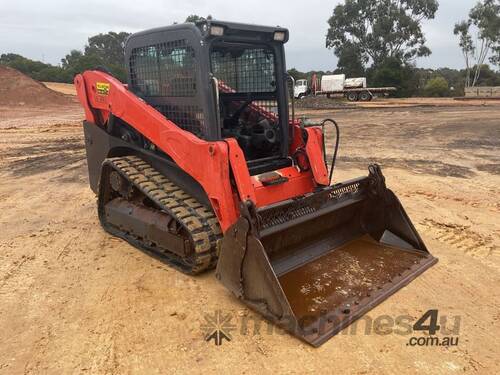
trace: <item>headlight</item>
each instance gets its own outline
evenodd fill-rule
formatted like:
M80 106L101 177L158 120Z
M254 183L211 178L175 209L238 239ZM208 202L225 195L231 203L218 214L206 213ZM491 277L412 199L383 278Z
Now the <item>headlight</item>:
M224 33L224 28L221 26L214 26L214 25L210 27L210 35L215 36L222 36Z
M279 31L274 33L274 39L275 41L284 42L286 34L283 32Z

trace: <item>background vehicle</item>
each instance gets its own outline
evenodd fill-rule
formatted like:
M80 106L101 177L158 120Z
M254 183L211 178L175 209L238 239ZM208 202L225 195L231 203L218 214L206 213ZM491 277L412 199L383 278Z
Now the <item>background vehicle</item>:
M308 83L306 79L300 79L295 82L294 91L294 96L296 99L300 99L310 94L311 93L311 89L309 88Z
M293 100L290 113L283 45L288 41L288 29L209 20L195 24L182 24L136 33L127 40L126 51L129 79L127 87L102 70L86 71L74 79L79 98L85 110L84 127L90 185L98 196L98 212L101 223L106 230L140 248L160 255L185 273L195 274L216 267L216 277L240 299L266 317L313 345L319 345L438 261L428 251L397 198L385 185L384 178L378 165L369 165L369 176L331 185L335 156L328 172L323 129L329 124L336 124L332 119L319 126L300 123L294 119Z
M391 92L395 91L396 87L367 87L366 77L346 78L344 74L326 75L319 77L314 74L312 78L311 87L309 87L308 81L304 79L297 80L294 91L294 97L298 99L310 94L315 95L325 95L329 97L336 95L345 97L350 101L371 101L375 95L387 95Z

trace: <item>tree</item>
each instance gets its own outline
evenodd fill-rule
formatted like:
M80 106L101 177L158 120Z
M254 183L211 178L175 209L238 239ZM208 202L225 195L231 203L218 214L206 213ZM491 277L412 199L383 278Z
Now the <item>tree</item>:
M408 63L417 57L430 55L431 51L425 46L425 39L421 27L422 19L433 19L438 7L438 0L344 0L344 4L337 5L333 10L333 14L328 21L329 27L326 38L326 48L334 48L334 52L340 57L344 50L343 46L349 45L355 47L361 56L361 61L371 60L376 66L389 58L394 58L404 63Z
M412 96L417 91L418 83L418 76L415 74L416 68L410 64L405 64L395 57L391 57L386 59L381 63L377 65L373 65L367 72L368 80L376 87L396 87L397 89L395 96L404 97Z
M500 67L500 43L499 45L493 46L492 49L492 55L490 58L490 62L498 67Z
M4 54L0 56L0 63L9 66L22 72L37 80L57 82L72 82L75 75L87 70L103 66L109 69L113 76L123 82L127 79L124 56L124 49L126 40L130 34L126 32L109 32L109 33L96 35L89 38L83 52L78 50L71 50L61 61L61 66L55 66L37 61L31 60L16 54Z
M207 20L203 17L193 14L191 15L190 15L185 19L185 23L196 23L202 21L203 21Z
M47 67L48 65L39 61L36 61L29 59L17 54L10 53L8 54L2 54L0 57L0 64L6 65L19 71L23 73L31 76L37 73Z
M481 68L481 73L479 78L478 78L476 86L500 86L500 71L496 72L492 70L488 64L484 64ZM473 67L474 70L477 67Z
M17 54L8 53L10 54L2 54L0 57L0 64L8 66L21 72L29 76L34 79L41 81L60 82L66 82L69 78L65 71L60 67L50 65L42 62L29 59Z
M448 83L445 78L444 78L440 76L436 76L428 81L425 86L424 88L424 92L426 96L437 97L443 97L448 95L449 91Z
M65 58L61 59L61 64L64 69L68 69L78 63L79 60L83 57L83 53L81 51L77 50L71 50L70 53L65 56Z
M459 70L447 68L440 68L435 70L435 74L443 77L448 83L451 93L456 96L464 95L464 82L465 70Z
M126 32L109 32L105 34L98 34L88 38L88 44L84 47L84 52L77 50L73 50L61 60L62 66L68 73L72 77L77 74L89 69L94 69L99 66L104 66L118 79L123 82L127 80L125 67L124 50L126 40L130 34Z
M459 45L464 56L466 68L465 87L474 87L477 83L485 60L490 52L493 52L489 60L495 65L500 65L500 0L484 0L479 2L470 10L468 20L464 20L455 24L453 31L455 35L459 36ZM471 69L471 65L475 65L474 69ZM472 36L475 32L475 38Z
M365 75L365 68L364 66L367 62L367 58L363 55L361 50L355 45L348 41L348 42L340 47L335 47L335 53L339 58L337 65L335 73L339 73L344 74L348 77L359 77Z
M72 78L77 74L81 73L86 70L90 70L103 65L103 61L99 57L95 55L90 55L84 54L80 51L72 50L65 58L61 60L63 69L65 69Z
M130 34L126 32L109 32L105 34L100 34L93 36L88 39L88 45L85 46L85 55L92 55L98 57L105 64L111 66L120 66L124 67L124 50L126 41Z
M490 62L497 63L499 58L498 53L500 53L500 0L484 0L484 2L479 1L471 10L469 14L469 17L473 25L475 25L478 30L478 35L481 44L480 51L484 49L484 54L479 56L483 60L478 61L479 65L483 63L490 50L492 50L497 54L490 57ZM479 71L477 73L479 76Z
M295 79L295 81L299 80L300 79L306 79L307 77L305 73L301 72L294 68L290 69L289 69L287 73Z
M70 82L75 75L81 73L86 70L90 70L102 66L107 68L113 76L123 82L127 80L126 70L123 64L118 65L103 61L103 59L96 54L86 53L77 50L73 50L61 60L62 67L70 78Z
M471 61L473 57L475 49L470 32L469 34L470 23L466 21L462 21L454 25L454 34L459 36L459 45L462 51L464 57L466 68L465 87L469 87L471 82L470 81L470 69Z

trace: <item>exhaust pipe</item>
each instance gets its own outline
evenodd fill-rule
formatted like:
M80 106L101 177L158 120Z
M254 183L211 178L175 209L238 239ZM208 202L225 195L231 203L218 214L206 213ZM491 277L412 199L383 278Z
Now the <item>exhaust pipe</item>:
M278 203L258 210L249 201L241 206L241 218L227 231L222 243L215 276L242 301L268 319L314 346L319 346L437 262L429 252L394 193L386 188L385 180L378 165L369 165L369 175L325 188L321 191L303 197Z

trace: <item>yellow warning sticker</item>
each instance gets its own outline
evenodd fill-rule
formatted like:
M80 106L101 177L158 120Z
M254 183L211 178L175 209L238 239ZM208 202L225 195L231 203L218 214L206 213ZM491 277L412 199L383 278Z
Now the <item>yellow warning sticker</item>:
M106 97L109 93L110 88L110 84L109 83L97 82L96 85L96 90L99 95L106 95Z

